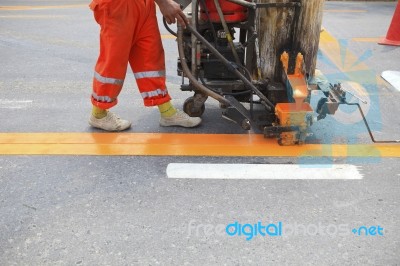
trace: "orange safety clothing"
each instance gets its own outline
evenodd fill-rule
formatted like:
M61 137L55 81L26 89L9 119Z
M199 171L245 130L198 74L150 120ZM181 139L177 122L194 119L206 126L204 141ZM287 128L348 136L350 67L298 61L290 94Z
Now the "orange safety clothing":
M108 109L117 104L117 98L123 86L128 64L129 63L133 72L145 106L153 106L163 104L171 99L168 93L165 82L165 58L156 16L156 10L154 0L93 0L89 6L93 10L95 19L101 28L100 33L100 53L95 68L93 83L92 104L103 109Z

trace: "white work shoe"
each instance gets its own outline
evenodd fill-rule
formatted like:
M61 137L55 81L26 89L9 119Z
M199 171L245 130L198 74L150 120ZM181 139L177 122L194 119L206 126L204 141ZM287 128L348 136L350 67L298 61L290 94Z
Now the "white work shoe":
M190 127L194 127L198 126L201 122L201 118L197 117L191 117L182 111L178 110L177 110L176 114L170 117L161 117L160 120L160 125L165 127L170 126L178 126L190 128Z
M93 127L101 129L108 131L122 131L127 129L131 127L131 122L127 120L122 119L113 113L108 111L106 116L103 118L99 119L95 117L92 114L89 120L89 124Z

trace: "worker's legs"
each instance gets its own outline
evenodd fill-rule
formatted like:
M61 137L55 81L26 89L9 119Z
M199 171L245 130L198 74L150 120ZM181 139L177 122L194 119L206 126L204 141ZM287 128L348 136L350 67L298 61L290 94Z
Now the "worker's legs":
M108 109L117 104L117 98L121 90L125 78L134 28L133 24L127 22L135 22L130 18L133 14L127 10L128 0L117 0L109 2L98 0L94 0L91 5L93 9L95 17L101 28L100 35L100 53L95 68L93 83L92 104L103 109Z
M117 104L118 100L117 98L122 88L126 73L132 41L136 24L134 18L133 9L128 6L130 1L126 0L103 1L105 0L93 0L90 6L94 13L95 18L101 28L100 33L100 54L96 63L93 81L93 90L91 100L93 105L92 116L89 122L92 126L108 130L123 130L130 127L130 122L119 118L113 114L105 111Z
M160 124L164 126L177 126L191 127L196 126L201 123L201 118L192 118L180 111L177 111L170 102L171 98L166 87L165 57L156 16L155 4L153 0L145 0L146 4L150 5L150 13L139 33L134 40L130 54L129 61L145 106L158 106L161 116Z
M153 0L145 0L146 4L151 5L149 14L143 26L135 37L130 53L129 62L133 72L145 106L156 106L167 102L171 99L168 93L165 83L166 78L164 53L159 30L155 13L155 4Z

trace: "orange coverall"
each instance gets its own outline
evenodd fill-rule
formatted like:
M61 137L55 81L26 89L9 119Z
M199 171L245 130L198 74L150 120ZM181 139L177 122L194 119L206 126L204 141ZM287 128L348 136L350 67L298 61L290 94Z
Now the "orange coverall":
M123 86L128 64L129 63L133 72L145 106L153 106L163 104L171 99L168 93L165 83L165 62L164 53L157 21L155 4L154 0L93 0L89 6L93 10L95 19L101 28L100 33L100 54L95 67L93 82L92 104L102 109L108 109L117 104L117 98Z

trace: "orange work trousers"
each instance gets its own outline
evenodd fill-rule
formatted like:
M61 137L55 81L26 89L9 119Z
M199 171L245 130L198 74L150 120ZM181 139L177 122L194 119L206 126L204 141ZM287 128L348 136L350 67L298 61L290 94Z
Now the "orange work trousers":
M108 109L117 104L117 98L122 88L126 74L128 62L133 72L145 106L153 106L163 104L171 99L168 93L165 82L165 58L156 16L156 12L154 0L93 0L89 7L93 10L95 19L100 26L100 54L96 63L93 81L93 91L91 99L93 105L103 109Z

